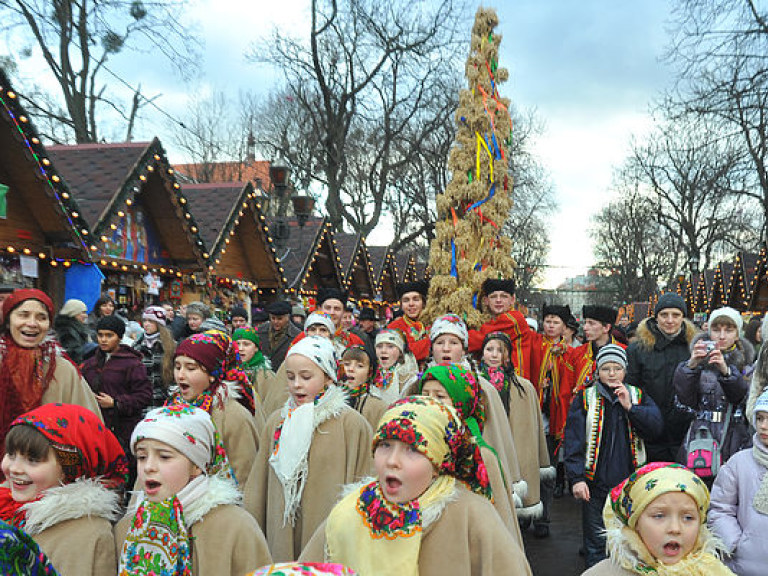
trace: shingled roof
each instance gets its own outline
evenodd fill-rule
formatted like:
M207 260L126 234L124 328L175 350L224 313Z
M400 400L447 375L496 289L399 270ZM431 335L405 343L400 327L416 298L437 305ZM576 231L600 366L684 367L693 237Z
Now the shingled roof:
M333 234L326 219L310 218L302 228L296 219L289 219L288 224L290 232L285 249L278 254L284 268L288 286L291 292L313 294L321 287L341 288L343 283L338 253L333 242Z
M338 234L334 235L343 271L345 286L354 300L372 300L376 297L377 289L369 252L362 234Z
M70 192L77 200L95 238L102 243L104 254L113 230L121 226L126 215L140 206L148 220L147 225L158 234L157 240L162 249L162 259L187 271L200 270L204 268L208 255L196 223L186 206L187 202L169 164L160 141L156 137L152 142L109 144L85 144L70 146L53 146L48 149Z
M256 284L260 289L277 290L285 284L281 265L268 232L266 220L256 202L254 188L250 182L230 182L228 183L188 184L184 189L192 213L195 217L209 254L208 264L210 272L219 277L225 277L231 280Z
M383 302L389 303L396 302L398 299L396 288L398 281L397 268L394 255L390 246L368 246L368 251L370 255L373 268L377 292L380 296Z
M90 240L90 229L87 222L82 216L82 208L68 191L61 178L58 168L51 160L48 149L42 145L39 135L6 75L0 69L0 169L0 183L10 187L6 196L6 218L0 221L0 245L40 257L91 259Z

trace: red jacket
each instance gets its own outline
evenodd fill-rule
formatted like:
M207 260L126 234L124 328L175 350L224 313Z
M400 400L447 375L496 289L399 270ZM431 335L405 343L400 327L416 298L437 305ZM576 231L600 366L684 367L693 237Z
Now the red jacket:
M469 330L469 352L481 352L483 341L486 335L493 332L504 332L509 336L512 342L512 362L518 375L530 380L530 357L531 335L533 334L524 317L518 310L510 310L483 324L479 330Z
M549 425L550 435L561 439L573 394L574 382L574 368L570 361L569 348L562 340L557 344L545 336L532 332L531 339L531 367L532 381L538 390L540 407L543 408L546 385L550 386L549 419Z
M407 316L403 315L388 324L388 328L401 330L405 334L409 349L413 354L418 363L425 361L428 357L430 352L431 346L429 335L429 328L420 322L411 320Z
M365 348L365 344L361 338L352 333L340 329L332 336L331 340L335 342L341 342L345 348L348 348L355 345L364 346ZM294 345L306 337L306 333L301 331L294 339L291 343L289 349Z
M596 354L592 342L588 342L576 348L570 348L568 352L569 363L573 366L574 376L574 385L573 389L574 393L584 388L586 384L596 370L595 360ZM627 346L611 336L608 343L615 344L626 350Z

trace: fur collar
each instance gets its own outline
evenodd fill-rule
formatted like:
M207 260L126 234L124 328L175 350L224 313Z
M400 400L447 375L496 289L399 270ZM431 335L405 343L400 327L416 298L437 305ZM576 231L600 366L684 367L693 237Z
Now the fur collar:
M183 510L185 524L190 527L199 522L213 509L222 505L241 505L242 495L234 480L220 474L208 478L205 494L190 502ZM139 504L143 499L143 491L132 492L136 497L132 499L132 503L128 511L129 515L133 516L138 508Z
M665 338L659 329L655 318L646 318L639 323L636 334L638 346L647 351L654 348L658 339L664 339ZM689 319L683 319L683 330L671 341L678 342L684 342L688 345L700 331Z
M87 479L81 478L69 484L48 489L40 500L30 502L22 507L26 512L26 523L23 529L32 536L37 535L45 530L62 522L88 516L102 517L111 522L117 519L120 513L120 497L116 492L106 488L98 479Z
M440 498L426 506L421 508L421 522L422 530L425 530L440 519L443 512L448 504L457 500L459 495L458 491L460 483L457 481L449 494ZM358 482L353 483L343 486L340 500L352 493L359 492L365 486L376 480L374 477L367 477Z

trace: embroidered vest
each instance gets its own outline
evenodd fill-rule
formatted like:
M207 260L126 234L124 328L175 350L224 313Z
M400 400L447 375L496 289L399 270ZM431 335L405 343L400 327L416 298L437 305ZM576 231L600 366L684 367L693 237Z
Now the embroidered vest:
M585 389L583 396L583 406L586 413L586 430L587 446L585 462L585 475L588 480L593 481L597 466L603 430L603 425L605 398L599 393L596 384ZM646 454L643 440L636 433L628 420L628 433L633 462L633 468L636 469L646 463ZM640 389L630 385L626 385L629 392L632 404L640 404L643 394Z

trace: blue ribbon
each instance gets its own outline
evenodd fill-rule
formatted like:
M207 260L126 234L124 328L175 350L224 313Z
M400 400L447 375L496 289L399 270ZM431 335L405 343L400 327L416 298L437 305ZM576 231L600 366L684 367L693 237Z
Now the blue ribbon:
M450 273L453 277L458 278L457 261L457 254L455 242L452 238L451 241L452 256L451 263L451 269Z
M495 182L491 187L491 188L487 197L473 204L466 209L466 212L470 212L489 200L494 196L495 192Z

